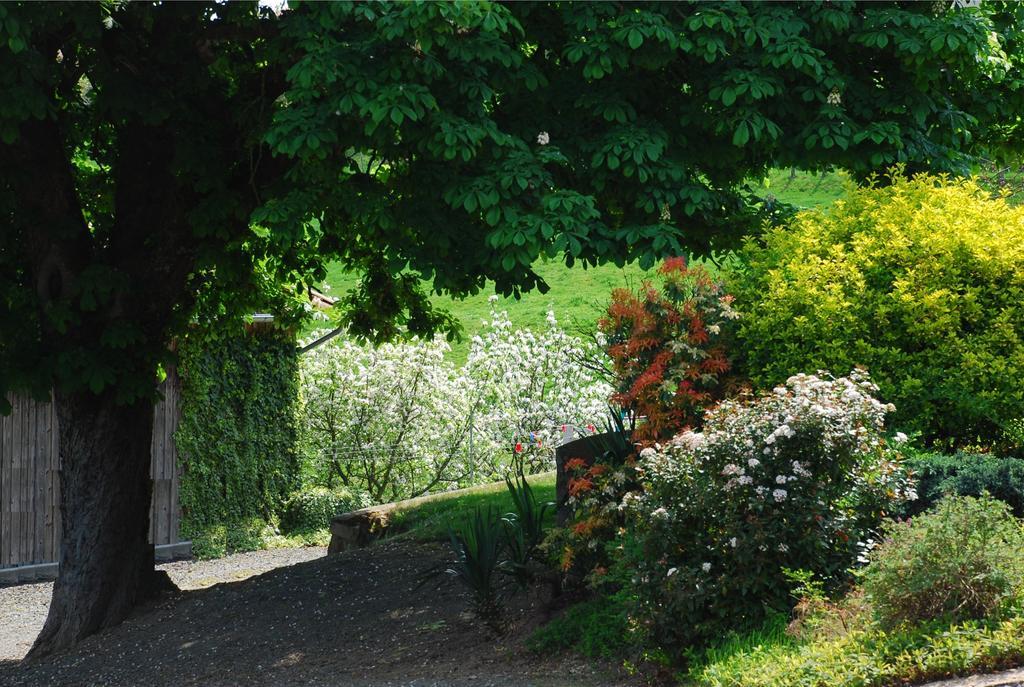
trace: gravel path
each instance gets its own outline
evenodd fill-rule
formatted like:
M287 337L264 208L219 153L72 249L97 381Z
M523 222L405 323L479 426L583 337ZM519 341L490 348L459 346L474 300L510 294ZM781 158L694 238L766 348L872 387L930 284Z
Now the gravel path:
M326 549L322 547L285 548L234 554L220 559L197 561L181 561L157 565L158 569L165 570L182 591L200 589L224 582L236 582L284 566L289 566L325 556ZM0 661L14 659L19 660L27 653L44 622L52 591L52 581L4 587L0 587Z
M277 550L237 555L222 560L162 566L185 591L172 593L139 610L120 625L87 638L70 651L30 665L0 659L0 685L7 687L77 686L224 687L231 685L389 687L612 687L639 684L615 665L569 656L540 659L522 649L524 639L546 616L546 605L536 592L518 594L507 601L504 633L498 637L466 613L468 594L448 577L421 585L422 573L451 559L447 547L388 540L372 547L327 557L322 549ZM24 655L42 622L48 599L49 583L0 589L0 648L11 658Z
M945 680L929 683L920 687L1024 687L1024 668L1019 668L998 673Z

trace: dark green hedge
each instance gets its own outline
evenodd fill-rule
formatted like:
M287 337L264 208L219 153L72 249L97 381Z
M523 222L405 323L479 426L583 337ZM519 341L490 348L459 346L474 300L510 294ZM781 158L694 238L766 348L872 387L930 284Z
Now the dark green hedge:
M268 327L224 335L191 336L179 345L182 415L175 439L184 469L180 492L183 537L191 538L199 555L254 546L260 529L277 512L298 481L297 426L299 383L297 352L292 336Z
M918 480L918 500L909 503L905 515L915 515L933 506L939 499L948 494L977 497L986 492L1007 503L1018 517L1024 516L1024 460L1014 457L1003 457L987 454L958 453L953 455L933 453L921 453L907 457L906 464L915 474Z

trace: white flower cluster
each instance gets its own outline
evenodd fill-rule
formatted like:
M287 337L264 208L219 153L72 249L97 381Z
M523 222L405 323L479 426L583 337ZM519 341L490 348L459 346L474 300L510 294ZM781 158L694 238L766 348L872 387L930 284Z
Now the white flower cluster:
M441 339L370 346L339 337L301 357L303 407L302 440L312 473L322 477L333 474L340 481L368 490L375 499L400 498L499 478L505 473L517 443L535 468L550 463L564 423L581 426L601 421L611 389L575 361L584 353L584 344L561 330L551 313L544 333L513 329L506 313L494 313L485 333L473 339L467 363L459 369L445 359L449 346Z
M883 434L885 414L894 408L872 397L877 389L863 370L854 370L849 376L833 379L823 375L795 375L763 398L725 401L706 413L703 433L683 432L658 451L641 452L640 468L648 478L650 487L644 497L631 504L640 517L659 509L682 513L705 497L696 488L718 491L720 502L744 503L755 512L778 507L791 508L790 500L815 494L840 471L852 486L878 486L880 480L891 479L883 490L902 500L916 497L909 482L887 463ZM724 540L735 549L735 537Z

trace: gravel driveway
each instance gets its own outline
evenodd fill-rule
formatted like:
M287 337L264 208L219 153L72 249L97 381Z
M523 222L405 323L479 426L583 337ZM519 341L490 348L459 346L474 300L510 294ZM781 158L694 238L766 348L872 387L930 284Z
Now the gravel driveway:
M158 569L166 571L182 591L200 589L224 582L236 582L280 567L308 561L326 555L326 549L321 547L285 548L235 554L219 559L199 561L181 561L157 565ZM0 660L20 659L27 653L44 622L52 590L52 581L4 587L0 587Z

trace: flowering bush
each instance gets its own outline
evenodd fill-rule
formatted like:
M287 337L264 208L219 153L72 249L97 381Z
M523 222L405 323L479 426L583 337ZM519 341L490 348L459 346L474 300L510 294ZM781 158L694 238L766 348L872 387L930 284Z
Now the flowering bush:
M366 490L377 503L501 478L508 470L510 459L516 454L533 471L553 466L553 451L563 424L586 425L601 417L610 388L574 360L585 344L561 331L551 313L547 330L539 334L513 328L507 314L495 312L487 329L473 340L467 364L458 369L444 358L449 347L442 339L387 344L375 347L340 337L306 354L301 361L303 404L302 439L306 456L307 481Z
M340 338L307 353L302 360L303 439L309 474L319 483L366 490L375 502L389 501L459 484L470 476L466 453L469 429L467 403L454 367L443 358L449 346L441 339L424 342L387 344L376 347Z
M635 439L652 441L669 437L683 427L697 427L704 408L723 397L728 381L724 376L730 369L725 343L730 323L738 317L731 305L732 299L702 266L688 267L683 257L665 260L659 272L663 282L660 290L646 281L637 294L625 289L615 289L606 316L599 321L599 334L605 342L616 381L614 401L635 414L647 419L636 428Z
M531 470L551 469L554 462L554 450L567 426L584 427L591 426L606 414L611 387L579 361L599 353L580 339L569 335L559 327L553 311L547 313L547 328L541 333L514 328L506 312L492 311L491 321L481 334L473 337L467 361L460 372L471 398L472 411L482 454L493 461L480 467L491 476L506 473L508 456L514 451Z
M666 649L687 647L760 622L769 608L789 608L789 590L782 568L809 570L833 583L842 579L844 571L866 550L884 512L898 502L915 497L907 475L882 437L884 414L892 408L872 398L876 389L865 372L857 371L835 380L824 376L796 375L767 395L754 399L727 401L707 413L703 432L686 431L663 446L643 450L640 463L645 490L628 494L621 507L630 514L630 532L624 547L624 565L632 572L638 595L639 614L653 638Z

